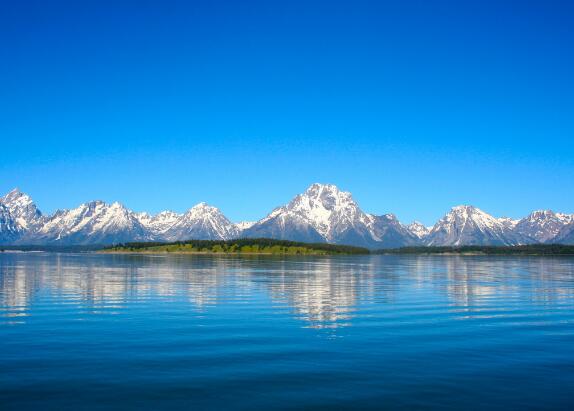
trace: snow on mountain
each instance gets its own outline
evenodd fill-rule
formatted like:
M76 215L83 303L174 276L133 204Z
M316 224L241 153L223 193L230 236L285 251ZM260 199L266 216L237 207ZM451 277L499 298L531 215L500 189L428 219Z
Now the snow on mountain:
M14 222L18 227L18 231L24 231L32 228L36 225L42 223L42 214L33 201L31 197L16 188L11 191L4 196L0 198L0 204L3 204L8 210Z
M83 204L73 210L59 210L49 217L43 217L29 196L15 189L0 199L0 243L81 245L90 244L108 244L133 241L167 240L172 241L190 239L229 239L237 236L241 230L233 224L216 208L203 203L197 205L184 214L180 214L170 211L165 211L153 216L145 212L135 213L119 203L107 204L101 201L94 201Z
M243 235L247 237L267 237L297 241L320 242L336 242L339 236L357 224L362 224L364 226L369 217L361 211L353 200L350 193L341 191L333 185L312 184L303 194L299 194L286 205L277 208L264 218L245 231ZM364 233L360 233L358 237L364 237Z
M4 205L0 202L0 244L7 244L11 243L18 238L20 234L20 230L18 226L10 213L10 210Z
M507 221L501 221L475 207L463 205L455 207L435 224L426 238L426 244L433 246L489 245L513 245L531 242L529 238L519 234L510 228Z
M387 214L379 216L373 216L373 223L370 228L373 237L376 241L376 248L396 248L400 247L421 245L420 238L410 231L408 227L399 222L398 218L393 214Z
M298 241L319 242L325 242L365 246L374 248L385 246L385 236L387 236L392 244L402 243L400 237L404 233L399 222L384 216L379 217L364 213L353 199L351 194L340 190L334 185L316 183L312 185L303 193L298 195L286 205L276 208L266 217L244 231L242 235L248 237L266 237ZM406 236L412 236L405 228Z
M162 239L167 231L183 217L183 215L176 213L172 211L163 211L153 216L147 213L137 213L136 216L142 225L155 237Z
M64 244L108 244L133 241L146 241L154 239L133 212L129 210L119 203L107 204L101 201L91 201L71 210L59 210L46 221L43 226L30 235L23 238L20 242L32 244L37 243Z
M119 203L107 204L101 201L88 202L72 210L60 210L50 216L43 216L29 196L16 189L0 198L0 244L60 244L64 245L105 244L134 241L174 241L192 239L228 239L240 237L262 237L312 242L327 242L377 248L389 248L416 245L510 245L540 242L553 243L574 243L574 215L555 213L549 210L536 211L521 220L494 217L473 206L456 206L430 229L415 221L408 226L404 225L392 214L378 216L363 212L349 193L327 184L313 184L303 193L296 196L287 204L277 208L264 218L256 222L232 223L216 208L201 202L183 214L167 211L152 215L145 213L135 213Z
M134 212L134 215L138 220L144 227L148 227L153 217L152 215L146 212Z
M413 221L412 223L407 226L408 230L414 235L418 238L421 239L425 238L429 233L432 227L429 227L431 228L425 226L421 223L417 221Z
M249 228L250 228L258 222L254 221L243 221L241 222L235 223L235 225L238 231L241 232Z
M539 210L533 212L526 217L518 221L515 227L516 232L531 238L536 242L552 242L562 229L567 225L574 221L574 216L560 213L556 213L551 210Z
M224 240L237 237L239 231L236 226L232 223L223 215L219 209L202 202L193 207L181 216L161 234L162 238L169 241L173 241L195 239ZM166 222L175 216L173 215L164 215Z
M547 242L551 243L564 244L574 244L574 218L572 218L570 223L562 227L555 237Z
M313 184L302 194L298 195L286 205L277 208L264 218L245 231L243 235L247 237L266 237L299 241L317 242L332 241L336 229L335 225L341 226L338 216L348 214L349 216L358 214L358 210L349 193L340 192L335 186L317 184ZM348 223L348 217L344 221Z
M496 218L506 229L510 230L514 230L519 220L514 219L507 217Z

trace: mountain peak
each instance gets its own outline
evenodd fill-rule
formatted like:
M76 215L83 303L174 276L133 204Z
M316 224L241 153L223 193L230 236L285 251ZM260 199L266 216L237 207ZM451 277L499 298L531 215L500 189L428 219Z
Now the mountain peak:
M554 239L564 226L574 221L574 217L572 215L557 213L551 210L536 210L521 220L515 225L518 232L539 242L548 242Z
M318 209L323 208L328 211L334 211L338 209L350 207L354 208L358 208L357 204L354 201L350 192L341 191L338 187L332 184L326 184L314 183L304 193L297 196L289 203L288 207L300 207L314 209Z
M20 230L26 230L40 222L42 215L34 203L30 196L22 192L19 188L15 188L8 193L3 197L0 198L0 202L8 209L16 224Z
M16 187L15 188L8 192L6 196L13 194L23 194L21 190L19 189L21 188Z
M548 209L544 210L543 209L539 210L536 210L529 214L528 218L534 219L539 218L549 218L554 217L557 215L552 210Z
M546 215L551 214L555 214L553 210L549 209L538 209L540 210L535 210L530 214Z
M428 235L431 229L425 226L420 222L415 220L410 224L407 227L410 232L420 239L421 239Z
M452 207L450 211L442 218L448 220L453 220L460 219L465 220L469 219L485 225L491 226L499 221L495 217L472 205L457 205L459 206Z
M205 202L200 202L188 210L187 213L220 213L219 209L213 206L212 206Z
M24 203L22 202L28 203L28 204L33 202L30 196L23 192L18 188L17 187L13 189L0 199L3 203L7 204L8 203L15 202Z
M300 241L317 242L326 242L344 244L352 244L370 247L398 246L412 244L418 240L393 215L375 216L364 213L353 199L351 193L340 190L336 185L316 183L308 187L306 191L294 197L289 203L274 210L266 217L247 229L241 234L247 237L267 237Z
M338 193L342 191L335 185L334 184L314 183L313 183L307 188L306 193L315 193L321 191L326 191L334 193Z
M460 205L453 208L433 226L427 238L427 244L435 246L438 245L455 246L464 245L499 245L522 244L529 240L525 237L512 231L513 225L509 221L498 219L476 207L469 205Z
M472 213L478 211L482 211L476 207L472 205L458 205L451 208L451 212L460 213L462 212L467 213Z
M80 209L91 210L89 211L94 212L97 210L103 209L108 207L108 206L104 201L100 200L92 200L90 201L82 204L77 208L74 210L82 210Z
M536 210L529 214L525 219L529 219L531 221L539 220L546 219L544 220L552 219L561 221L565 222L569 222L573 220L574 215L561 213L557 213L550 209L545 210Z
M192 239L208 239L219 240L232 238L237 235L238 230L223 214L219 209L204 202L195 205L173 223L163 234L169 240Z

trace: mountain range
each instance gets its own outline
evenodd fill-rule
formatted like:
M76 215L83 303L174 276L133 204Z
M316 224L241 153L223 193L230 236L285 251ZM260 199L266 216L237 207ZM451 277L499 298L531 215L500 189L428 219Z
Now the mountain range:
M275 209L260 221L233 223L217 208L201 202L182 214L167 210L154 215L143 212L135 212L116 202L109 204L102 201L91 201L71 210L59 210L50 215L44 215L28 195L15 188L0 199L0 245L102 245L138 241L173 241L195 239L271 238L310 242L324 242L368 247L372 249L414 246L510 245L541 243L574 244L574 215L544 210L535 211L522 219L496 218L473 206L463 205L454 207L431 228L417 222L402 224L394 214L375 215L364 212L350 194L331 184L313 184L304 192L296 196L288 203Z

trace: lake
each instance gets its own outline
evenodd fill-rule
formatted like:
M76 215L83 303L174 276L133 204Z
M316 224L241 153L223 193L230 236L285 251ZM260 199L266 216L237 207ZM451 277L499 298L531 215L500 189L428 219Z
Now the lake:
M25 253L0 253L0 410L209 409L257 410L279 409L478 410L574 409L574 257L410 256L260 257Z

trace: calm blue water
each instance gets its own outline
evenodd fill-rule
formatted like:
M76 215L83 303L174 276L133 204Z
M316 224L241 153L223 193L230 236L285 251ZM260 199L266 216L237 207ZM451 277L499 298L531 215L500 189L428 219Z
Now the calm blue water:
M99 255L94 254L0 253L0 406L1 410L48 409L245 409L418 409L427 410L520 409L574 409L574 258L454 256L370 256L305 258Z

